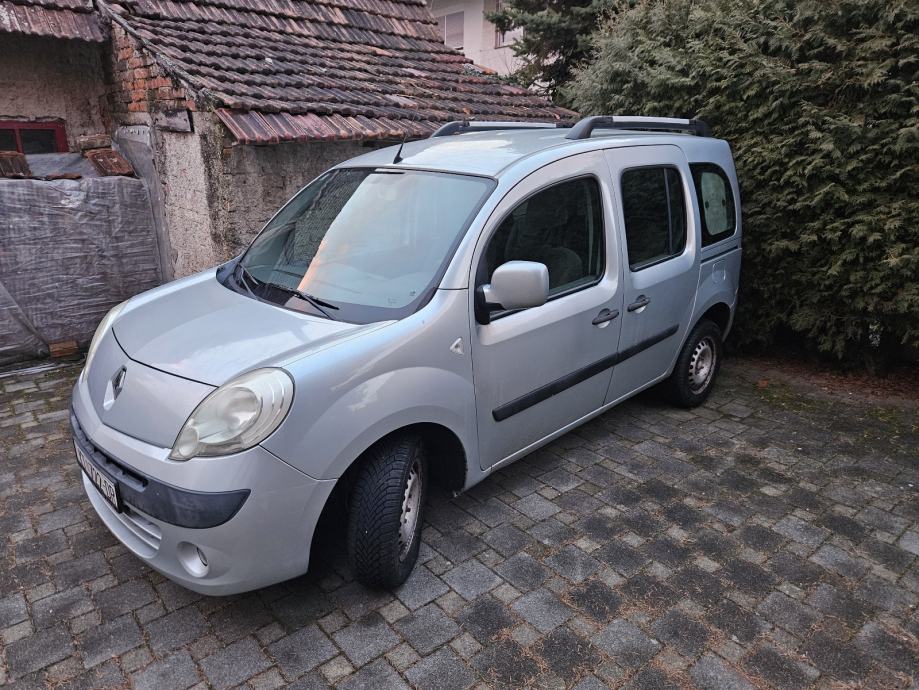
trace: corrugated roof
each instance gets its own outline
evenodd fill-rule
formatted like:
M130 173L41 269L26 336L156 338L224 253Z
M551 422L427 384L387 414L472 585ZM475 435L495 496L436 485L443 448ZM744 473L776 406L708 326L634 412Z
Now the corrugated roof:
M0 33L4 32L97 42L103 42L106 38L98 15L93 6L92 0L0 0Z
M467 118L531 120L568 119L574 115L523 89L505 83L474 67L466 57L442 44L436 25L422 0L98 0L135 36L193 91L216 102L219 117L242 143L424 136L445 121Z

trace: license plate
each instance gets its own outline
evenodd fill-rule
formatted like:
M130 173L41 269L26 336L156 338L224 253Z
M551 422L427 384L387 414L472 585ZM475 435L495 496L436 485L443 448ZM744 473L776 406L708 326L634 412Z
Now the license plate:
M120 496L117 484L100 472L90 460L82 449L75 443L74 445L77 461L90 480L96 487L105 499L119 512L122 510Z

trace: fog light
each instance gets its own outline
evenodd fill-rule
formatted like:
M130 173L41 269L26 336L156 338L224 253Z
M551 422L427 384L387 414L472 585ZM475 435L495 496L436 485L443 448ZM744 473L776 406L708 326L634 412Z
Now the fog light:
M187 542L181 542L177 547L177 554L179 562L188 573L194 577L204 577L208 572L209 568L208 561L203 551L197 546Z

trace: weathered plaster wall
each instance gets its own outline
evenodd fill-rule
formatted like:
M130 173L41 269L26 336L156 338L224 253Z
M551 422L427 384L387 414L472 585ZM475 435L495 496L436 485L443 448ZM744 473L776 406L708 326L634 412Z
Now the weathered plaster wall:
M154 133L156 166L159 173L164 205L164 215L174 262L173 273L175 277L181 277L220 263L229 256L215 229L214 189L216 157L209 147L210 140L199 133L210 129L213 117L206 113L195 113L193 119L195 132L175 132L156 129Z
M70 150L76 150L76 139L81 136L107 132L108 104L106 94L103 45L83 42L7 34L3 34L0 40L0 119L31 120L64 120Z
M109 98L116 127L116 140L148 187L154 207L164 276L168 279L184 276L220 262L224 253L217 244L213 230L212 168L207 163L215 157L206 153L210 140L206 135L213 130L211 113L197 111L197 104L181 83L169 76L142 44L113 22L109 75Z
M215 190L217 197L215 220L219 240L228 258L242 250L280 206L307 183L335 164L368 151L368 147L358 142L291 143L268 146L224 146L220 153L220 164L215 176Z

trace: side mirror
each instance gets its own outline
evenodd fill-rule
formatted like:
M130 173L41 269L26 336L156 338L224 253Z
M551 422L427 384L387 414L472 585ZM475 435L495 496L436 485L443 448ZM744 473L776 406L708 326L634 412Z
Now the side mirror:
M480 323L488 323L488 309L500 307L509 310L524 309L543 305L548 300L549 278L547 267L543 263L514 260L501 265L492 273L491 283L480 286L477 291L477 300L484 309L477 309Z

